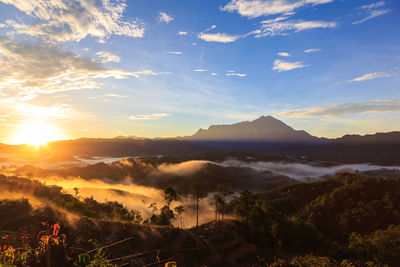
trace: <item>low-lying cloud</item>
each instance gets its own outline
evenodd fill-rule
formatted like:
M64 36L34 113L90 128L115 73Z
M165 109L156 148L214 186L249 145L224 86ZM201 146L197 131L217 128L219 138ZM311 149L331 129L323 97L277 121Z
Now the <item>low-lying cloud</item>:
M304 181L309 178L316 179L321 178L325 176L332 176L338 172L348 172L353 173L357 170L361 172L365 171L378 170L384 168L394 169L392 168L400 169L400 166L385 167L383 166L366 164L347 164L331 166L320 166L298 163L274 162L246 162L234 160L228 160L221 163L222 166L239 166L252 168L258 171L268 171L287 176L297 180Z

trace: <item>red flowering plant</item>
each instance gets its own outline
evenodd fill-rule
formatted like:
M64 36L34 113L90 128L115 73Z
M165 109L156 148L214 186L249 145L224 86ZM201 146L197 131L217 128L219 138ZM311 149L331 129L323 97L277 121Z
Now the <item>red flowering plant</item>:
M64 249L66 246L66 238L65 234L60 234L61 225L58 222L52 225L46 222L41 222L42 226L46 228L46 229L39 232L37 236L38 245L36 249L37 250L39 254L38 256L46 254L50 249Z

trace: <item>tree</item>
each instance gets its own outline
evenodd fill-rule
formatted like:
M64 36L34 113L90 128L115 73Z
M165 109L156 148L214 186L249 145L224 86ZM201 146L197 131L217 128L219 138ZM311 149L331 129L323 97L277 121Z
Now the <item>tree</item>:
M167 206L170 207L171 202L174 201L178 200L179 198L176 192L172 187L167 187L169 188L164 189L164 198L167 202Z
M191 194L195 197L196 201L196 227L198 230L198 224L199 206L199 200L206 197L207 196L207 192L205 188L204 183L200 182L196 182L190 185L190 194Z
M226 202L226 198L230 195L233 194L228 186L227 186L223 184L218 184L216 188L216 192L214 196L214 198L216 206L216 219L217 221L218 213L219 212L222 216L222 221L224 218Z
M217 224L218 220L218 214L220 210L220 206L222 201L221 197L216 192L213 197L214 198L215 210L215 221Z
M175 206L174 210L178 215L178 229L180 224L183 229L183 218L182 214L184 211L184 207L181 205L180 205L176 207Z
M78 187L74 187L73 189L75 193L75 197L78 198L79 198L78 194L79 196L79 188Z
M148 207L149 208L151 208L153 213L153 214L158 210L157 205L157 203L156 202L152 202Z

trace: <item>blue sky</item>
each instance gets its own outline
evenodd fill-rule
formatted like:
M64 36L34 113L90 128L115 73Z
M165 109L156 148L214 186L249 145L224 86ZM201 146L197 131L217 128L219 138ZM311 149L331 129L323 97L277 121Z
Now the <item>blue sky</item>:
M0 71L0 140L16 144L15 131L22 125L43 122L53 126L62 138L95 137L110 137L121 135L160 137L193 134L198 128L216 124L224 124L254 119L262 115L273 115L296 129L303 129L317 136L338 137L348 133L361 134L400 130L400 27L399 2L394 0L245 0L196 1L166 0L95 1L71 0L37 1L17 0L0 0Z

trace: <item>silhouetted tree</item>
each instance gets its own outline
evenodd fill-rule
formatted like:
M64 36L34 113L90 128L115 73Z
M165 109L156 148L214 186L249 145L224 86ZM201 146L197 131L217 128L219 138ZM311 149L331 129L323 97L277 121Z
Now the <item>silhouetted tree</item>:
M171 202L174 201L178 200L179 198L176 192L172 187L167 187L169 188L164 189L164 198L167 202L168 207L170 207Z
M178 227L179 229L179 224L181 224L182 229L183 227L183 218L182 214L184 211L184 207L181 205L180 205L176 207L175 206L174 210L178 215Z
M214 200L216 201L216 207L217 211L216 212L218 216L218 211L221 215L222 217L222 221L224 218L226 202L226 198L230 195L233 194L228 186L227 186L223 184L218 184L216 188L216 192L214 196Z
M196 201L196 228L198 228L198 224L199 206L199 200L206 197L207 196L207 192L205 187L203 183L201 182L196 182L190 185L190 193L195 197Z
M73 189L75 193L75 197L78 198L79 198L78 194L79 196L79 188L78 187L74 187Z

